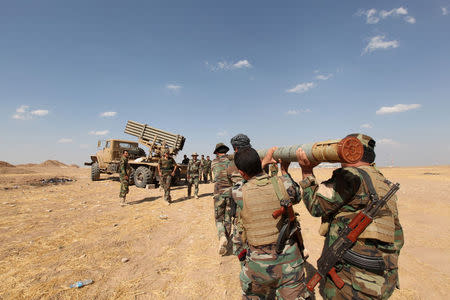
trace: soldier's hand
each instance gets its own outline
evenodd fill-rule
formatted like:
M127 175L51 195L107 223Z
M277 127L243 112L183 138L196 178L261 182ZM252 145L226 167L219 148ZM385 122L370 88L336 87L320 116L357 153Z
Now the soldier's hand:
M172 178L175 174L175 172L172 172L171 174Z
M162 177L162 173L160 172L159 171L159 176Z
M264 168L267 164L276 163L274 164L278 163L273 159L273 154L277 148L278 147L273 147L268 150L266 155L261 161L262 168Z
M314 167L318 165L318 163L309 161L309 160L305 152L304 152L302 148L298 148L296 152L297 159L299 164L302 169L302 171L309 171L313 169Z

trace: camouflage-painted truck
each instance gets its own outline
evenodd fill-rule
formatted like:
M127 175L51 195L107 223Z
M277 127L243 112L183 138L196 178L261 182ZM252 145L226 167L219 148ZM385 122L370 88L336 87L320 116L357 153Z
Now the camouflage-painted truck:
M123 150L129 151L129 165L131 169L130 181L140 188L151 187L156 187L159 182L159 175L157 171L158 161L162 154L163 150L169 151L171 155L176 156L178 152L182 150L184 146L185 140L183 136L167 132L147 125L132 121L128 121L124 132L138 138L138 142L116 139L106 140L104 143L98 142L98 147L101 148L96 154L91 156L91 162L86 162L85 165L91 165L91 180L94 181L100 180L100 173L113 174L118 172L120 160ZM179 164L175 175L172 180L173 185L179 184L181 180L186 178L186 174L187 166ZM143 149L139 148L139 144L147 146L149 150L147 156Z

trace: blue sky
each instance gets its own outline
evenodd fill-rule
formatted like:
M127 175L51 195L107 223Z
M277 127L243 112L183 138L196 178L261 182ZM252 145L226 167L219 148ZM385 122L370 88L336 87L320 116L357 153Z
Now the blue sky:
M450 163L450 117L450 1L149 1L111 1L0 1L0 135L2 142L0 159L13 163L38 162L48 159L80 164L95 152L97 139L120 138L135 139L123 133L127 119L142 122L187 137L184 152L212 153L215 143L222 141L228 144L231 137L241 132L249 135L255 148L296 144L338 138L354 132L363 132L377 139L377 164L382 165L425 165Z

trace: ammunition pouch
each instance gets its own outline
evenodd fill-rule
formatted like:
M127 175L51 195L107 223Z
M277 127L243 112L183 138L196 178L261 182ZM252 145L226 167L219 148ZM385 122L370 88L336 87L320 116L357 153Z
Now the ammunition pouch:
M384 262L383 258L379 257L373 257L365 255L355 252L351 250L349 250L344 253L343 257L343 261L350 264L363 269L370 271L377 272L384 271L386 268L385 262Z

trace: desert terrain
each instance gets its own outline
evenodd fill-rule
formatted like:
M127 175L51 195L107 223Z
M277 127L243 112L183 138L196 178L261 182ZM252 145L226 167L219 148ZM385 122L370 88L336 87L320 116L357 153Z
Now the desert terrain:
M120 184L116 175L102 175L101 181L91 182L90 169L63 165L53 160L40 165L0 165L0 299L240 299L239 262L234 256L221 257L217 253L217 236L213 215L212 184L200 184L200 198L186 200L186 186L172 188L173 205L168 206L164 203L160 189L141 189L131 186L128 200L130 205L123 207L119 205L118 193ZM405 235L405 244L400 257L400 277L401 289L395 292L392 299L446 299L450 288L450 166L381 168L389 180L402 184L398 194L400 219ZM310 253L308 275L311 276L322 248L323 238L317 234L321 219L311 217L301 202L295 209L299 212L305 243ZM69 289L70 283L91 278L94 283L79 289ZM323 181L331 174L332 169L317 169L316 176ZM298 169L292 169L291 175L298 181L301 175ZM322 299L317 291L315 299Z

